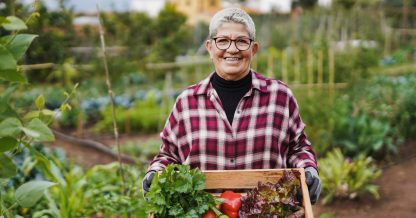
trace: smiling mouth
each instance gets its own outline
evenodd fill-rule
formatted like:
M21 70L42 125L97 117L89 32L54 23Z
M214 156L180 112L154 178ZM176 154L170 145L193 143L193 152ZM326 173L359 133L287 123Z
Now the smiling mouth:
M235 57L225 57L224 60L229 61L237 61L241 60L241 58Z

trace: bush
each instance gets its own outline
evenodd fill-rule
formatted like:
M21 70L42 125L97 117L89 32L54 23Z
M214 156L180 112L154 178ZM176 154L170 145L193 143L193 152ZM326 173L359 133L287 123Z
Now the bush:
M161 143L162 143L161 140L151 139L141 143L130 142L121 146L121 151L123 154L127 154L131 156L138 157L142 157L147 160L151 159L159 152ZM116 147L113 148L116 149Z
M139 170L135 167L125 165L124 168L126 187L127 193L123 193L122 183L120 175L120 166L117 162L105 165L98 165L87 171L83 177L85 186L84 189L84 204L81 211L78 212L79 217L90 217L95 214L100 214L106 217L126 217L122 215L135 215L132 217L145 217L144 206L144 199L143 199L140 186L143 175L144 169Z
M127 132L131 131L145 133L153 133L159 131L162 125L165 121L167 117L168 111L166 108L167 104L163 105L159 103L157 97L151 93L143 100L138 100L134 102L132 108L116 107L117 122L120 132ZM108 105L102 113L103 120L102 120L95 125L94 129L99 132L104 131L112 131L112 109Z
M339 117L336 126L334 134L335 139L335 143L339 145L348 155L355 156L361 154L380 157L390 153L395 153L397 149L393 136L396 130L390 126L390 123L382 120L375 119L366 114L355 115Z
M61 115L58 119L59 126L62 128L76 128L79 121L82 112L80 109L74 108L66 111L61 114Z
M353 159L345 158L340 149L335 149L324 158L319 160L320 173L320 177L322 181L323 203L326 204L337 198L340 199L354 199L368 193L372 194L375 198L379 198L378 186L372 184L374 180L380 176L381 172L373 162L373 158L360 155Z
M308 93L309 90L296 90L296 96L299 103L303 121L307 126L305 130L306 133L313 146L314 150L318 156L322 156L329 150L333 149L334 133L334 129L340 116L347 116L348 106L348 101L345 100L345 95L336 95L332 98L328 96L327 90L315 90L311 93ZM334 98L338 100L334 102Z
M399 77L400 84L397 86L401 87L401 95L398 100L397 112L396 112L394 121L397 125L400 133L402 135L406 138L415 137L416 133L416 125L414 125L416 122L416 81L416 76L415 75L408 77Z

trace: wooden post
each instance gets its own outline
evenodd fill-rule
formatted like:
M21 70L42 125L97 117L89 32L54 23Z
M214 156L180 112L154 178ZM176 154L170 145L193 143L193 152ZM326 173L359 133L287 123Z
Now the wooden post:
M404 42L408 42L408 21L409 9L410 1L408 0L403 0L402 15L403 15L402 20L402 27L401 27L403 30L402 35L403 33L402 37L404 41Z
M307 56L306 54L307 62L307 81L309 89L308 94L309 97L313 96L312 95L312 91L311 91L313 84L314 80L313 75L314 68L313 61L313 57L314 59L313 53L310 47L308 46L306 46L307 50L306 48Z
M391 50L391 36L392 30L388 27L386 25L384 33L385 35L384 52L383 52L385 56L389 55Z
M313 52L308 46L307 53L307 68L308 80L308 84L312 84L314 81L313 75L314 69L314 57Z
M329 79L330 95L333 96L334 89L335 77L335 57L334 50L331 46L328 50L329 58Z
M324 56L323 50L319 50L318 53L318 63L317 67L318 73L318 83L321 84L323 83L323 73L324 59L323 54Z
M164 93L165 93L166 104L171 105L171 101L173 101L173 94L172 75L172 71L170 70L168 70L165 75ZM159 128L160 130L163 126L165 121L163 120L165 119L159 119L158 129ZM160 116L163 116L162 112L161 114L160 112ZM169 108L167 107L166 107L164 108ZM160 111L162 111L161 109Z
M300 83L301 79L300 81L300 65L301 67L300 60L300 56L299 52L300 52L298 48L295 48L294 51L294 56L295 66L294 73L295 77L294 79L294 83Z
M288 68L287 70L288 65L287 60L288 62L287 57L287 51L285 48L282 52L282 79L284 83L288 84L289 83L288 72Z
M165 93L165 97L171 97L173 89L172 91L172 70L171 72L170 70L166 72L165 77L165 87L164 89Z
M269 54L267 64L267 73L268 77L273 79L274 77L273 68L274 70L274 62L273 64L274 58L274 52L269 52Z

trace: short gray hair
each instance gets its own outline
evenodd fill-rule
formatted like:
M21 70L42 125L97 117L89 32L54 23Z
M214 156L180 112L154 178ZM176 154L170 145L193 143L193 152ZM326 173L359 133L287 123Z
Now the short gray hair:
M243 10L239 8L226 8L216 13L211 20L209 27L209 38L213 38L217 33L218 28L224 23L236 23L243 24L248 32L250 38L254 40L255 40L256 31L255 29L255 25L251 17Z

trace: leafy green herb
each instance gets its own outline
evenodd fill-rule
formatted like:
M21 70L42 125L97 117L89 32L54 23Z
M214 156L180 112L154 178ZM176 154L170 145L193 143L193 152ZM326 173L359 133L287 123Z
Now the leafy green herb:
M156 174L152 182L150 190L145 197L148 199L146 212L155 214L156 217L199 217L211 207L216 205L218 203L212 195L204 191L205 185L205 175L198 169L190 169L190 166L173 164L167 166L162 172L161 174Z
M264 184L260 182L257 187L247 192L247 195L241 198L242 204L239 213L239 217L275 217L277 214L277 217L303 217L304 212L296 196L297 196L300 186L300 173L295 171L285 171L282 178L275 184L269 183Z

